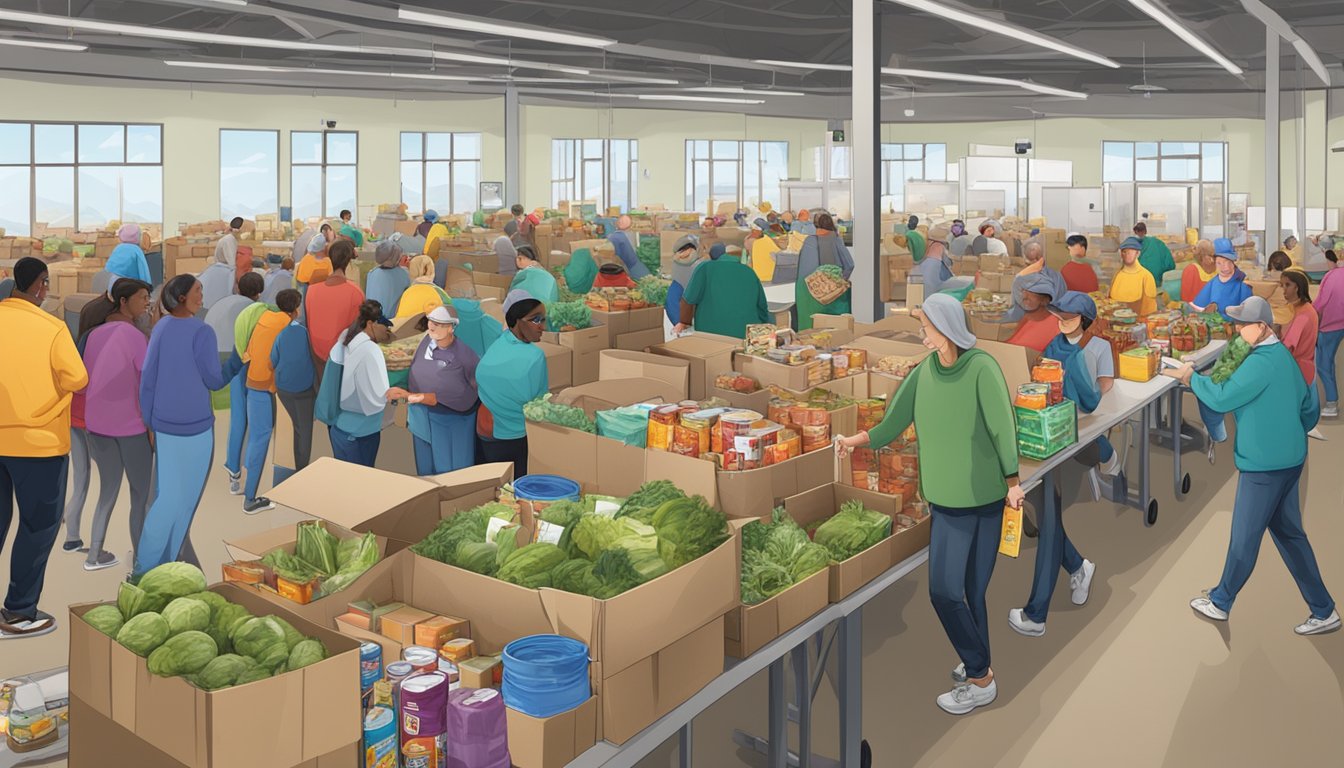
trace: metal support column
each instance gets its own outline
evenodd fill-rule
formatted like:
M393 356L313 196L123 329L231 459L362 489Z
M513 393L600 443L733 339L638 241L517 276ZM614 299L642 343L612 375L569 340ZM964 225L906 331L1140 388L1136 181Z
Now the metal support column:
M1281 176L1280 171L1280 36L1272 29L1266 26L1266 55L1264 109L1265 193L1265 228L1262 258L1266 259L1280 245L1282 230L1282 213L1280 193Z
M692 722L687 722L679 731L679 760L678 764L679 768L691 768L693 760L693 726Z
M788 761L788 707L786 701L786 682L783 656L770 664L768 671L768 694L769 698L768 711L768 768L786 768Z
M1307 200L1307 92L1302 86L1300 58L1296 77L1299 87L1297 95L1297 131L1296 142L1297 154L1296 161L1297 203L1296 207L1297 217L1295 224L1304 259L1306 254L1308 198Z
M881 52L880 20L877 11L877 0L852 0L852 131L851 152L852 164L853 254L855 262L852 305L857 320L870 323L883 317L886 312L880 300L879 281L888 277L879 273L880 178L879 174L881 101L879 84Z
M862 607L839 621L839 648L838 652L839 692L840 760L841 768L860 768L862 743Z
M518 91L513 85L506 87L504 101L505 121L505 157L504 206L508 207L516 203L525 205L521 181L521 114Z

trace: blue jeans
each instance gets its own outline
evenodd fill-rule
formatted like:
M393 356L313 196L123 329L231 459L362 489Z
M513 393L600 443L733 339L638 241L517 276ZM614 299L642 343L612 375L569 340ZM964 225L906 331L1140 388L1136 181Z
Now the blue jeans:
M1325 393L1325 401L1331 403L1338 402L1338 390L1335 363L1337 353L1341 343L1344 339L1344 330L1319 332L1317 342L1315 363L1317 375L1323 385Z
M6 539L14 514L15 502L18 508L18 527L10 555L9 585L4 604L7 610L29 617L35 615L43 588L47 563L61 526L68 456L46 458L0 457L0 547Z
M139 576L157 566L175 559L182 550L209 475L214 449L213 428L197 435L181 436L155 432L157 496L148 512L136 551L135 576Z
M471 467L475 462L475 431L476 413L461 414L445 413L431 410L427 413L431 435L429 442L413 435L413 446L417 474L421 476L435 475Z
M1050 602L1056 585L1061 565L1071 575L1083 567L1083 559L1067 535L1062 520L1062 499L1057 489L1049 488L1052 499L1040 505L1036 521L1039 532L1037 543L1033 584L1028 604L1024 610L1026 617L1035 622L1045 623L1048 616Z
M246 385L247 365L230 381L230 420L225 467L231 473L236 475L241 471L242 457L247 425L247 389Z
M1103 463L1110 461L1115 454L1114 448L1112 444L1106 436L1102 435L1097 441L1100 461Z
M1200 415L1211 440L1216 443L1225 442L1228 438L1224 414L1210 408L1201 401L1197 401Z
M1303 467L1267 472L1244 472L1240 474L1234 506L1230 542L1223 574L1218 586L1210 592L1210 599L1221 610L1230 612L1237 596L1254 569L1263 538L1267 529L1314 618L1325 619L1335 610L1335 603L1323 583L1314 553L1303 528L1299 499L1299 482Z
M955 509L931 505L933 513L928 565L930 577L929 587L931 602L948 637L965 668L968 678L976 679L984 677L990 668L990 650L986 595L996 562L1001 532L1004 501L1000 500L982 507Z
M381 432L375 432L369 435L358 437L347 433L335 426L329 426L329 435L334 459L373 468L375 463L381 440Z
M274 397L267 391L248 388L246 392L246 417L248 425L246 461L245 502L249 503L255 500L262 475L275 420L275 406Z

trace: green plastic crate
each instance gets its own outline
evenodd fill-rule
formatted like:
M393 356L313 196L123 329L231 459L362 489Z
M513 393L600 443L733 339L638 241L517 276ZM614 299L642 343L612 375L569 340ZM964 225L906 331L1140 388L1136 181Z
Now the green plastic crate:
M1046 459L1077 442L1077 411L1074 403L1068 400L1043 410L1035 410L1015 406L1019 452L1022 456L1036 460Z

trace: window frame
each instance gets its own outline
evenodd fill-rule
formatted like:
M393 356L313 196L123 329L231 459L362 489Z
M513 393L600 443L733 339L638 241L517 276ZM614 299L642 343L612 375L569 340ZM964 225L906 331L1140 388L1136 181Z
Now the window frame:
M1117 183L1152 184L1177 183L1193 184L1220 183L1225 184L1229 168L1229 145L1228 141L1184 140L1173 140L1161 139L1137 141L1102 139L1101 144L1102 184ZM1130 174L1128 179L1115 179L1106 177L1107 145L1129 145ZM1193 178L1164 178L1163 165L1166 160L1194 161L1198 163L1198 171ZM1221 176L1217 179L1209 178L1205 167L1206 162L1205 145L1221 145ZM1197 154L1182 153L1164 154L1164 147L1179 144L1193 145L1199 149ZM1154 163L1156 176L1151 179L1139 179L1139 162ZM1139 157L1139 145L1154 145L1158 148L1153 156Z
M449 210L440 213L457 214L474 212L480 205L479 183L483 178L483 134L478 131L404 131L398 133L398 152L399 190L401 189L400 172L404 163L415 163L419 165L420 175L420 194L423 210L428 209L431 203L428 198L429 180L428 163L448 163L448 192ZM460 165L476 164L476 183L472 193L474 203L468 208L460 208L456 199L457 176ZM449 157L429 157L429 139L431 135L448 137ZM457 157L457 148L459 137L473 136L480 150L476 157ZM419 157L415 159L406 159L401 156L403 144L407 136L420 136L420 148ZM404 192L399 192L400 202L405 203Z
M709 139L686 139L684 144L685 162L686 202L687 210L696 211L702 210L701 202L695 197L700 175L705 173L707 197L703 202L707 205L709 199L714 198L715 182L714 166L720 164L731 164L735 166L733 183L736 189L736 205L743 207L754 193L758 204L765 199L764 181L767 167L765 147L769 145L779 145L783 150L786 165L779 180L788 179L788 163L790 144L789 140ZM756 165L756 190L746 189L746 166L752 156ZM716 144L736 144L735 157L716 157ZM702 157L695 156L695 145L700 142L706 143L707 156Z
M242 133L274 133L275 145L275 180L276 188L275 197L277 210L280 206L281 198L281 177L280 173L281 161L281 143L282 131L278 129L222 128L219 131L217 147L217 157L220 174L220 204L221 219L228 220L238 214L224 210L223 167L223 140L225 132Z
M922 168L920 180L947 182L947 142L882 141L879 147L879 166L882 197L899 198L898 210L904 206L904 183L910 179L901 178L899 191L891 184L895 175L903 172L906 163L919 162ZM930 154L928 149L932 146L942 146L944 161L937 170L939 178L931 178L929 174L930 168ZM919 146L920 158L907 158L905 152L906 146ZM886 147L897 147L899 157L886 158L882 153Z
M551 142L551 206L556 207L562 201L576 202L585 200L589 177L588 164L599 164L601 199L595 201L600 211L613 207L614 191L618 183L614 175L618 163L613 160L613 144L625 142L627 149L627 176L624 182L627 209L634 209L638 204L638 188L639 140L632 138L553 138ZM587 142L601 142L600 156L590 156L586 151ZM557 159L562 167L557 176ZM557 158L557 149L561 150L561 157Z
M42 168L71 168L72 229L77 232L94 230L82 226L80 211L80 168L159 168L159 206L162 216L164 193L164 124L149 122L33 120L18 120L0 119L1 125L27 125L29 134L28 163L0 163L0 168L28 168L29 180L28 193L28 235L22 236L31 236L36 224L37 188L37 169ZM81 126L118 126L122 132L122 162L103 161L80 162L80 130ZM72 134L71 157L70 162L39 162L37 155L37 126L70 126ZM128 144L126 139L131 127L156 128L158 132L158 162L132 162L127 160ZM119 174L117 193L117 219L125 220L124 186ZM144 222L163 226L164 222ZM107 224L104 219L99 225Z
M331 218L338 214L328 214L327 188L328 184L327 172L329 167L344 168L352 168L354 172L355 201L349 210L354 211L358 209L358 193L360 146L359 132L354 130L332 130L324 129L320 131L290 130L290 203L291 219L294 215L294 168L321 168L320 183L320 201L318 218ZM355 157L353 163L328 163L328 135L349 135L355 138ZM316 134L321 136L321 162L296 162L293 154L295 135L309 135Z

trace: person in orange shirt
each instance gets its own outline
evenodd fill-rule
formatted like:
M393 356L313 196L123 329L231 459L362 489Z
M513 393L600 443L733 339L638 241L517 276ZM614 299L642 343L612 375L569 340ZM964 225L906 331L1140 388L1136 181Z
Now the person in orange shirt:
M297 318L301 297L296 289L284 289L276 297L277 311L267 311L259 318L246 347L244 358L246 365L246 406L248 429L247 447L244 464L246 475L244 499L244 513L251 515L273 508L274 504L268 498L257 495L275 419L275 373L272 361L272 348L279 334Z
M1186 303L1193 302L1203 288L1217 273L1213 243L1206 238L1197 242L1194 249L1195 255L1195 260L1185 268L1182 274L1181 289L1181 300Z
M1099 288L1097 271L1085 260L1089 242L1085 236L1075 234L1068 237L1066 242L1070 252L1070 261L1062 267L1060 271L1068 290L1086 294L1095 293Z
M10 556L9 586L0 615L0 640L49 634L57 626L54 617L38 609L48 560L61 527L66 465L71 441L71 403L74 393L88 385L88 374L65 323L39 308L48 295L49 277L46 263L28 256L13 266L13 289L10 297L0 301L0 382L0 526L0 547L6 539L16 501L20 522Z
M1042 352L1059 333L1059 324L1057 318L1049 312L1049 304L1055 300L1056 287L1053 280L1046 275L1038 273L1029 276L1023 281L1020 302L1025 313L1007 343L1018 345Z

